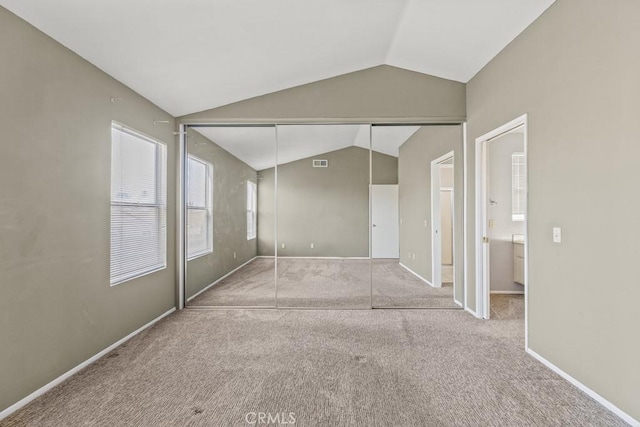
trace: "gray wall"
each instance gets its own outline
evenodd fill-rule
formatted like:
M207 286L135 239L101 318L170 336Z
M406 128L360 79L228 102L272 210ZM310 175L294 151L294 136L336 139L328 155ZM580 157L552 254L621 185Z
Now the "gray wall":
M188 153L208 162L213 165L214 176L213 181L213 252L187 261L187 270L186 293L188 298L231 271L256 256L257 252L257 239L247 240L247 222L246 217L247 199L246 188L248 180L255 183L257 172L249 166L199 133L189 127L187 149ZM236 258L232 255L236 252Z
M278 166L278 256L369 257L369 151L358 147L350 147ZM259 196L258 254L272 256L274 252L273 207L274 169L260 171ZM374 152L373 156L374 184L397 184L397 158ZM329 159L329 168L312 168L312 158ZM281 247L282 242L286 244L286 248ZM311 242L316 247L310 248Z
M401 222L400 229L400 262L428 281L432 282L431 203L431 161L454 150L454 214L455 272L458 282L456 288L456 300L462 302L464 295L463 280L463 232L463 174L462 131L461 126L424 126L401 146L398 166L399 182L399 206Z
M176 153L174 118L6 10L0 7L0 118L0 344L0 410L6 408L173 307L175 303L175 238L174 233ZM167 182L167 268L111 288L109 277L110 247L110 168L112 119L166 142L168 167ZM169 124L153 125L154 120L168 120ZM114 103L109 102L111 97L122 98Z
M640 57L637 53L640 36L640 2L631 0L602 1L598 0L559 0L468 83L469 188L474 189L474 142L477 137L525 113L529 119L528 147L529 161L529 346L536 352L634 417L640 420L640 372L638 368L640 311L638 307L640 296L637 238L640 234L639 203L637 198L638 168L637 119L640 115ZM563 243L552 243L553 226L563 227ZM474 273L471 269L469 303L475 307ZM473 218L474 199L470 191L469 217ZM474 247L469 246L468 258L474 268ZM474 223L470 220L469 236L475 235Z
M269 123L333 121L362 123L386 121L425 122L462 122L465 117L465 84L385 65L382 65L254 98L203 112L181 117L181 122L265 122Z
M494 221L495 226L490 229L490 291L501 291L524 292L524 287L513 281L514 268L512 234L525 234L525 223L521 221L512 221L512 154L516 152L524 153L524 133L510 133L488 142L489 174L489 199L496 201L496 205L489 206L489 219Z

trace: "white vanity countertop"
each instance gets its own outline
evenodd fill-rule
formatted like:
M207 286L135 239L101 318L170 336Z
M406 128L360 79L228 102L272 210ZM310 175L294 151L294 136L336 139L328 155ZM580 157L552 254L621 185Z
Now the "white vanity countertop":
M515 244L524 244L525 242L525 236L521 234L516 234L512 235L512 242Z

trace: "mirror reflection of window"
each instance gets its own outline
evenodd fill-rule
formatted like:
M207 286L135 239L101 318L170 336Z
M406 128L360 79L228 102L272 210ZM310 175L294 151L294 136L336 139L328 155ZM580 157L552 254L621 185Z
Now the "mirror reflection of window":
M257 185L253 182L247 180L247 240L251 240L256 238L257 234Z
M187 244L188 258L190 259L207 254L212 253L213 249L212 193L213 169L212 165L194 156L188 156L187 197L188 235Z
M525 166L526 166L524 153L512 153L512 221L525 221L526 188L526 173Z

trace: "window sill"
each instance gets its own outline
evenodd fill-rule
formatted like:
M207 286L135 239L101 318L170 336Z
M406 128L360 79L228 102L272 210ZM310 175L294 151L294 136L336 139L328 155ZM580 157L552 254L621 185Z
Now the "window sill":
M166 269L166 264L139 272L133 273L130 275L120 278L115 281L110 283L111 287L117 286L135 279L137 279L150 274Z
M197 253L192 255L187 258L187 261L190 261L204 256L212 254L214 252L211 250L207 250L209 251L201 252Z

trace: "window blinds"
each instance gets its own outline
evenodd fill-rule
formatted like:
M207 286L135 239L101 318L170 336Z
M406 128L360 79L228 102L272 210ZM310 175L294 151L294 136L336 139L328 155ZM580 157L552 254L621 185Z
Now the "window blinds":
M137 133L121 125L112 123L111 201L111 230L110 283L114 285L165 267L166 263L166 211L165 190L166 184L165 161L165 145Z
M512 221L524 221L526 210L526 165L524 153L512 153Z
M189 259L212 252L213 240L212 211L212 192L213 168L211 164L205 162L194 156L189 156L187 170L187 223L188 227L187 246L187 255Z

